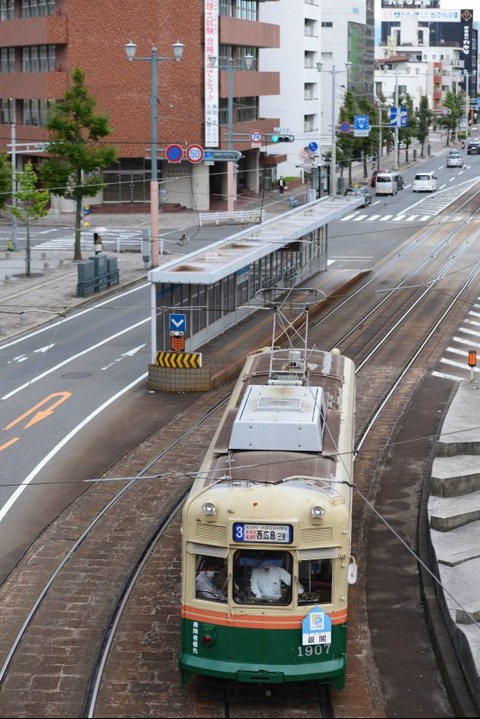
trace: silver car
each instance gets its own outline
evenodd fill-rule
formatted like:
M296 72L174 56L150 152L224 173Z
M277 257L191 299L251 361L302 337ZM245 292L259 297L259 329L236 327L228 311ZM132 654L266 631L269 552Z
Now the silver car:
M452 153L448 155L446 164L447 168L450 167L462 167L464 163L463 156L459 153Z

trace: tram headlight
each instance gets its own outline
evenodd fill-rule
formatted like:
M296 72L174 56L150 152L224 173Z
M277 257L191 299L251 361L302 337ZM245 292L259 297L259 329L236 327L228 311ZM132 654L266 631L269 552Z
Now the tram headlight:
M325 508L319 505L316 505L312 507L311 512L312 519L322 519L325 514Z
M216 513L216 506L211 502L205 502L202 506L203 513L207 516L211 517L215 515Z

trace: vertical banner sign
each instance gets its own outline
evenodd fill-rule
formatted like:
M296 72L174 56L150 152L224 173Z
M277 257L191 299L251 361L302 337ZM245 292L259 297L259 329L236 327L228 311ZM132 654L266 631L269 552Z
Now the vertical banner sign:
M214 148L219 146L219 75L218 67L211 67L210 56L219 59L219 0L204 0L204 44L205 48L204 65L204 86L205 108L205 146Z

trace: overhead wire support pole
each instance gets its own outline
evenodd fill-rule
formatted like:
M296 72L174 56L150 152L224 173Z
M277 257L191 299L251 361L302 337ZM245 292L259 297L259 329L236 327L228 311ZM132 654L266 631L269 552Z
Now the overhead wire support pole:
M233 150L233 58L229 56L227 65L228 81L227 119L228 127L227 139L229 152ZM227 212L233 212L236 195L234 191L235 182L234 181L234 163L230 160L227 164Z
M12 209L16 204L16 131L16 127L15 123L12 123L11 128L11 157L12 179ZM11 223L12 221L12 249L16 251L17 235L17 216L12 212Z
M166 58L158 56L157 47L152 47L150 57L135 57L137 46L134 42L130 41L124 46L128 61L139 60L150 62L151 66L151 90L150 94L151 114L151 171L150 194L151 268L157 267L159 263L159 200L158 177L158 139L157 135L158 113L157 63L161 61L180 61L183 55L184 45L178 41L172 44L174 56ZM164 250L162 238L160 250L162 255Z
M333 198L336 193L336 131L335 133L336 128L335 91L336 70L335 65L332 65L332 94L331 98L332 108L332 131L331 140L332 144L331 151L331 166L330 189L330 194Z

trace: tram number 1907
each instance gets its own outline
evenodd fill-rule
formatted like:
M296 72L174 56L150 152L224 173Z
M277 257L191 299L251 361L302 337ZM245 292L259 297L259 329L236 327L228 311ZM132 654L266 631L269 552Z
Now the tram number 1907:
M314 655L318 656L324 654L330 654L331 644L315 644L317 645L298 646L297 649L298 657L309 657Z

